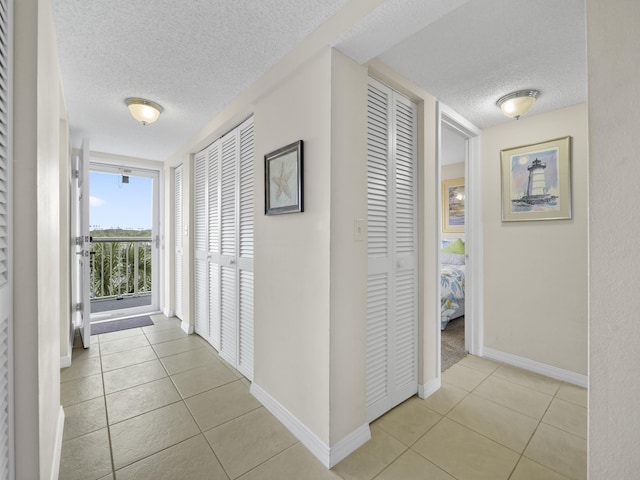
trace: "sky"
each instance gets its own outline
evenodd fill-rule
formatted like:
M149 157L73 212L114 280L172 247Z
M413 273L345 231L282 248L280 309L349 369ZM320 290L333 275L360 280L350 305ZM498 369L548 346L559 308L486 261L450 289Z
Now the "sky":
M91 229L106 229L111 228L134 229L150 229L152 224L152 178L129 176L129 184L122 184L120 175L91 171L90 176L90 218L89 223Z

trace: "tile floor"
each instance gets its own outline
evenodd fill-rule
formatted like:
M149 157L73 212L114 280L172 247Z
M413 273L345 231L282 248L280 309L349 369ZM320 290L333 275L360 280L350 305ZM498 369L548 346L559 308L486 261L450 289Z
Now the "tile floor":
M249 392L249 381L223 361L208 344L196 336L185 336L176 320L156 314L154 326L100 335L89 350L75 349L72 366L61 371L61 397L66 416L59 480L230 479L256 480L373 479L381 480L446 479L552 479L586 479L586 390L574 386L470 355L443 373L443 387L426 401L413 397L371 424L372 440L328 472Z

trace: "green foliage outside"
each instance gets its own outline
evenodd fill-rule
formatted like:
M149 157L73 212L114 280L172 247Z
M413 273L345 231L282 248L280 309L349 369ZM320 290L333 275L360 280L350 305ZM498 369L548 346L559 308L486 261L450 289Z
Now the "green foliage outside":
M151 274L152 270L151 253L151 241L133 242L100 242L95 240L101 238L126 237L151 237L151 230L133 230L110 229L92 231L91 257L90 293L92 298L146 293L151 292Z
M107 229L97 229L91 230L90 235L95 238L114 237L146 237L150 238L152 236L152 232L150 229L142 230L133 230L114 228Z

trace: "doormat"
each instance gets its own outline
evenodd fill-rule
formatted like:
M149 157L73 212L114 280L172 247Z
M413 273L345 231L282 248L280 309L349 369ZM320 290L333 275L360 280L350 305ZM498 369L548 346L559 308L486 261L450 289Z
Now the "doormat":
M107 321L95 324L91 324L91 335L95 335L112 332L141 327L155 325L149 316L141 316L132 318Z

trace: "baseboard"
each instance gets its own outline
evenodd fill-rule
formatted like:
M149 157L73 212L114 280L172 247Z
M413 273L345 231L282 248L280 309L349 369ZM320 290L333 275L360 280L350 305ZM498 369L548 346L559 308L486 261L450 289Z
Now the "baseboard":
M332 468L371 439L371 434L369 424L365 423L339 441L332 447L330 447L330 451L329 468Z
M422 399L426 399L440 389L441 385L441 377L434 378L436 379L431 380L425 384L418 384L418 396Z
M168 308L163 308L162 311L163 315L164 315L169 318L175 316L175 312L172 310Z
M50 480L58 480L59 476L60 463L61 459L62 444L64 427L64 423L65 417L64 410L62 406L60 406L57 425L54 449L53 452L53 463L51 469L51 473Z
M487 358L527 370L582 387L588 388L588 376L553 366L523 357L496 350L485 346L483 349L483 356Z
M194 332L194 327L188 323L184 321L182 321L181 324L181 329L187 334L193 334Z
M69 354L60 357L60 368L66 368L71 366L71 352L67 353Z
M76 328L75 330L72 320L70 320L70 329L68 339L67 351L68 351L67 355L60 357L60 368L66 368L71 366L72 360L73 342Z
M254 397L260 401L263 405L327 468L331 468L341 461L371 438L370 432L368 424L363 425L341 440L332 448L327 445L314 433L296 417L258 385L255 382L251 384L250 391Z

